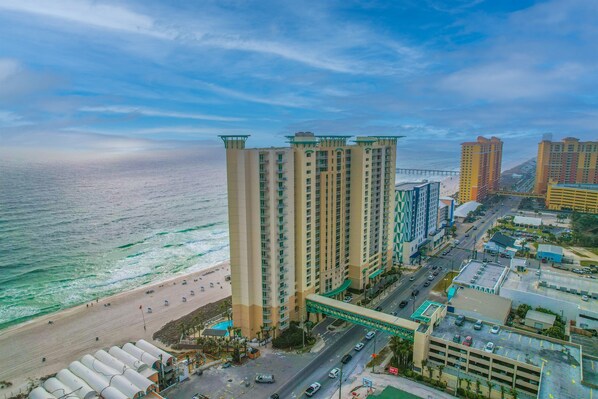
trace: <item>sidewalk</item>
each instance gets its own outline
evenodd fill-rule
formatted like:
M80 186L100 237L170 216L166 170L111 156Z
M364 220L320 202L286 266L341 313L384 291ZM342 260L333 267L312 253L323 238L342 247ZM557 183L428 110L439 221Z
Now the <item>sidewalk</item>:
M357 389L358 396L354 396L351 392L353 389L362 385L363 378L367 378L373 381L374 394L379 394L385 387L390 386L399 388L402 390L418 396L423 399L454 399L454 396L434 389L425 385L415 382L405 378L387 374L373 374L369 371L365 370L355 377L351 378L352 381L343 383L341 399L358 398L367 398L367 392L366 388ZM339 393L337 389L330 399L335 399L339 398Z

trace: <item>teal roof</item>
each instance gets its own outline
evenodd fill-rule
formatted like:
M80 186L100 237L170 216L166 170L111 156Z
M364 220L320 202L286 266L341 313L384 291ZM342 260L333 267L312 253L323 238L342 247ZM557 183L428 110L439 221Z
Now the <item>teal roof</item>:
M343 284L335 289L332 290L323 294L322 295L322 296L327 297L332 297L341 293L345 291L351 285L351 281L350 279L346 279Z
M369 275L369 278L372 279L376 277L382 273L383 271L383 269L379 269L375 271Z
M410 318L415 321L419 321L425 323L429 323L431 319L431 315L438 309L445 306L437 302L427 300L419 306L416 311L412 314Z

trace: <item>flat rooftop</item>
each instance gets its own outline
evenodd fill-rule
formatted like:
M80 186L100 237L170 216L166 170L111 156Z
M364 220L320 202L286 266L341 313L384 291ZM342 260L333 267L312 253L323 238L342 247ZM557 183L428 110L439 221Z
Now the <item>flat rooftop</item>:
M490 330L491 326L486 324L481 330L477 331L473 329L474 322L468 321L461 327L455 325L456 315L448 314L434 329L432 336L451 342L455 334L459 334L463 337L468 335L473 337L472 347L482 351L488 342L493 342L496 346L495 355L500 356L539 367L544 367L541 379L539 398L570 399L590 398L592 394L590 388L581 384L581 352L579 347L562 342L562 344L556 343L503 327L498 334L492 334Z
M596 307L598 302L596 299L592 299L592 294L598 297L598 280L573 276L564 273L553 271L543 267L540 276L535 275L535 273L510 273L503 283L502 287L527 292L538 294L553 298L578 304L581 308L590 310ZM583 301L580 294L591 296L588 302Z
M552 187L561 188L581 189L585 190L598 191L598 184L582 184L584 183L578 184L563 183L559 184L556 184Z
M475 211L478 207L482 205L481 203L474 201L471 201L464 203L456 208L454 212L454 216L457 217L467 217L467 215L471 212Z
M510 299L468 288L460 287L450 301L450 305L459 311L470 312L478 314L480 319L491 321L500 321L500 324L505 323L511 310L512 302Z
M515 216L513 222L515 224L529 225L534 226L538 226L542 225L542 219L540 218L521 216Z
M407 182L399 183L395 185L395 190L400 191L407 191L412 190L416 187L420 187L430 183L434 183L435 182L424 181L421 181L417 182Z
M507 267L499 263L491 262L486 263L476 260L472 260L463 267L458 275L453 280L453 282L466 286L474 285L490 289L495 289L503 273L506 273Z

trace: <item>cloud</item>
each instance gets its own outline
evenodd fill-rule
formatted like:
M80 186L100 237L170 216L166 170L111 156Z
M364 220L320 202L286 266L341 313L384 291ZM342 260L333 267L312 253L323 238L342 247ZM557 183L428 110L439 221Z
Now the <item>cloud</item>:
M310 100L294 95L278 96L259 96L228 88L213 83L198 81L194 82L200 87L208 90L214 93L228 97L250 102L263 104L296 108L302 108L311 106L312 102Z
M0 110L0 127L6 128L11 127L26 126L32 123L23 119L23 117L12 112Z
M156 28L154 21L151 17L132 11L124 7L96 2L81 0L54 0L50 3L38 0L5 0L0 3L0 9L16 12L21 12L59 19L100 28L146 35L166 39L173 37Z
M243 118L233 117L227 117L197 113L187 113L171 111L166 111L136 106L87 106L79 109L80 111L104 114L123 114L140 115L154 117L163 117L181 119L191 119L215 121L228 122L243 121Z

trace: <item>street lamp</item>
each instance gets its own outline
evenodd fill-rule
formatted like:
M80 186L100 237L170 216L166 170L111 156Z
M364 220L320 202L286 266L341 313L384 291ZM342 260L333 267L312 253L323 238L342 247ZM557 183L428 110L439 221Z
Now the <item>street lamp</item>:
M338 398L341 399L342 382L343 374L343 365L345 365L341 362L340 368L339 381L339 394Z

